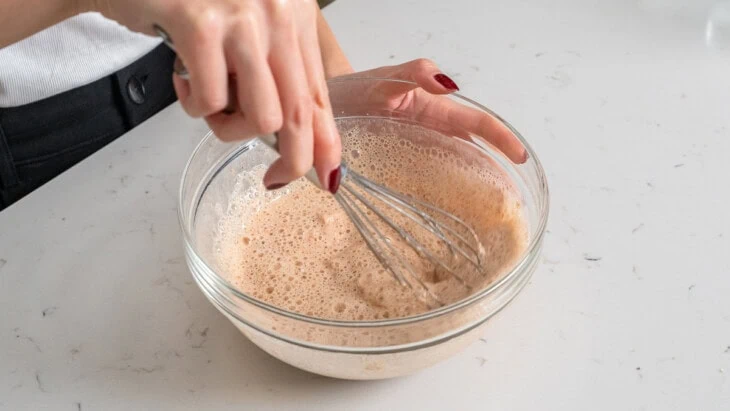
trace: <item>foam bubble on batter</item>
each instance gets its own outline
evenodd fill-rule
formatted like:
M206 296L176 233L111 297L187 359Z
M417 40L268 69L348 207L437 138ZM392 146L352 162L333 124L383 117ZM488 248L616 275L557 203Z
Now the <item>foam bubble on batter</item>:
M407 288L400 286L376 259L342 209L330 194L319 190L302 178L277 192L267 192L260 181L266 169L262 164L251 172L241 174L233 191L228 209L219 224L216 242L216 259L223 276L244 293L284 309L319 318L351 320L370 320L410 316L427 311L429 307ZM346 123L340 120L339 125L348 131L343 133L343 155L351 168L397 191L401 191L453 213L471 225L480 237L485 248L485 275L463 272L475 291L488 285L511 267L527 246L527 228L517 195L507 178L481 161L467 159L455 149L432 144L437 138L421 128L422 136L400 137L402 126L393 125L391 130L379 130L377 134L358 127L356 122ZM465 297L470 293L451 276L432 271L419 273L432 292L449 304Z

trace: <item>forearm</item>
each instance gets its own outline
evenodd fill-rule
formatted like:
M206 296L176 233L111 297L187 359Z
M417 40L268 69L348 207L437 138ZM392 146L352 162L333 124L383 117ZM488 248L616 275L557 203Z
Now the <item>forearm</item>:
M85 10L85 2L81 0L1 0L0 5L0 48L10 45L57 23L75 15Z
M318 37L326 78L330 78L346 74L351 74L353 70L348 60L337 41L331 29L320 11L318 17Z

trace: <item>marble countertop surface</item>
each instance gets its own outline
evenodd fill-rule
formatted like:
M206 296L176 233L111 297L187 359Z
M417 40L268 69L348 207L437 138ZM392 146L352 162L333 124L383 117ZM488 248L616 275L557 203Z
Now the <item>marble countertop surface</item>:
M540 266L522 294L492 321L483 338L452 359L410 377L378 382L346 382L317 377L278 362L250 343L204 299L185 266L176 214L176 197L180 174L189 154L206 130L204 123L187 118L177 104L169 108L0 214L0 409L108 410L147 409L375 409L606 410L727 410L730 397L730 161L730 2L703 0L518 0L514 1L340 0L326 9L326 15L358 70L430 56L455 80L465 94L496 110L523 132L539 154L551 183L552 211Z

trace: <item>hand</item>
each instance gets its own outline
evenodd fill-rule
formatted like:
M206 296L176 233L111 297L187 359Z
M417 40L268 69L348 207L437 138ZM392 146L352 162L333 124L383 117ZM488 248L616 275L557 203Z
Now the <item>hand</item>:
M445 125L454 127L445 131L459 137L469 138L467 133L483 138L502 152L513 162L520 164L527 160L528 154L521 142L501 121L482 111L463 105L452 99L440 95L451 93L458 90L457 85L449 78L432 62L426 59L418 59L400 65L384 67L337 77L334 79L355 78L382 78L402 80L412 82L403 84L384 82L364 85L362 90L343 89L335 96L330 96L338 103L354 98L375 103L382 103L384 108L412 113L419 120L438 122L438 127Z
M176 52L189 72L189 81L174 75L175 90L185 111L193 117L203 117L221 140L237 140L278 132L280 157L270 168L264 178L264 184L271 189L278 188L303 175L314 165L323 188L329 187L329 175L339 166L341 158L341 141L334 122L322 64L317 29L318 7L315 0L92 0L93 4L89 9L99 11L133 30L154 35L153 25L160 25L175 43ZM223 113L230 103L234 105L230 114ZM234 92L229 94L229 83ZM229 95L238 98L229 100Z

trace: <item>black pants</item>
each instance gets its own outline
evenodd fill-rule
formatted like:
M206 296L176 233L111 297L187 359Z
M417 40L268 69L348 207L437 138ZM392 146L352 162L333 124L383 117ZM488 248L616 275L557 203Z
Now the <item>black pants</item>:
M10 108L0 108L0 211L45 183L174 102L176 98L171 81L174 55L166 46L161 45L126 68L93 83L28 105Z

